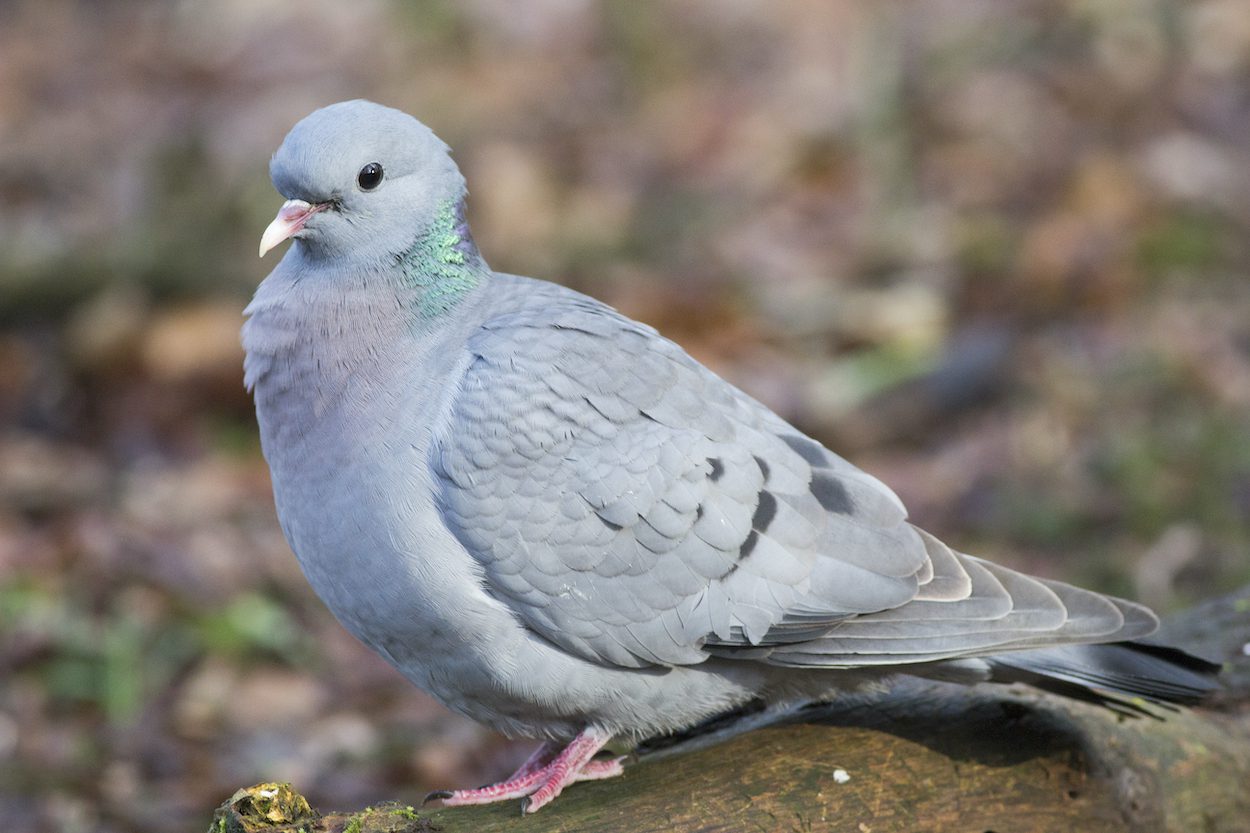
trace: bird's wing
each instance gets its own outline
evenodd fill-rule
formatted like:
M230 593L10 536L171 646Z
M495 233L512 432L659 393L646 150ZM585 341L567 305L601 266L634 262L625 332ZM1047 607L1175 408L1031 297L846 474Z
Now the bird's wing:
M562 290L486 322L467 343L472 360L459 383L451 417L440 432L432 463L440 485L439 504L447 525L482 566L487 591L505 603L524 624L560 647L592 661L627 667L699 663L714 654L786 665L830 667L905 663L990 652L1017 641L1063 642L1080 633L1092 639L1125 627L1122 608L1093 594L1044 583L954 552L907 522L902 504L887 487L807 437L705 368L651 329L585 297Z

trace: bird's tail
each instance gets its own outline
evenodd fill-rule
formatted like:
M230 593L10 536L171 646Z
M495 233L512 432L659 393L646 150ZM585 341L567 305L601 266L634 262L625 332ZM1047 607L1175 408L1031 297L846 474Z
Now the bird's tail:
M1221 669L1219 665L1174 648L1143 641L1127 641L1114 643L1069 645L1008 653L985 658L994 682L1021 682L1068 697L1102 705L1122 714L1157 716L1144 706L1148 703L1166 708L1197 704L1220 687L1215 677Z

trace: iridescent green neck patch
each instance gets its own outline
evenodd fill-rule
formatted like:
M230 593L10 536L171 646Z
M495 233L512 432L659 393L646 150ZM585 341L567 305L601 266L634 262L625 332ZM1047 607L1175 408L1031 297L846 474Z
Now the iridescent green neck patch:
M444 203L436 214L430 227L398 259L406 284L417 291L418 308L421 315L426 318L435 317L451 310L465 295L479 284L485 270L485 265L469 233L465 212L464 199Z

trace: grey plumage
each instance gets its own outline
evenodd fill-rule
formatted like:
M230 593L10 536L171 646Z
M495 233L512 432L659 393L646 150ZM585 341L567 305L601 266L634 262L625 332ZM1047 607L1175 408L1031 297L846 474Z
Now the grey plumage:
M1174 700L1192 699L1208 688L1201 669L1181 669L1161 655L1098 672L1109 654L1055 647L1134 639L1154 630L1156 619L1144 606L1018 573L952 550L910 523L894 493L701 366L675 344L591 298L552 284L489 271L463 221L464 183L441 142L414 118L361 100L321 109L295 127L273 159L271 174L296 219L265 235L297 239L248 307L246 378L252 387L283 529L314 587L348 629L449 706L506 732L563 741L585 734L643 736L680 729L748 701L824 697L895 672L987 679L1047 679ZM358 185L358 170L377 162L386 172L376 189ZM1120 685L1127 667L1153 675L1160 681Z

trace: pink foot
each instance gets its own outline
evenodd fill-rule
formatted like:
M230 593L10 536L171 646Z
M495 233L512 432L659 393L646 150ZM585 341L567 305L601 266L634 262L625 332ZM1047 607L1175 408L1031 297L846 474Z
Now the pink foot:
M602 780L622 775L624 771L624 757L614 759L592 760L586 763L577 774L575 781L581 781Z
M611 736L595 729L586 729L561 751L552 743L545 743L506 781L476 789L432 792L425 800L441 799L446 807L489 803L525 797L522 807L523 813L533 813L558 796L564 787L577 781L607 779L623 773L623 759L591 760Z

